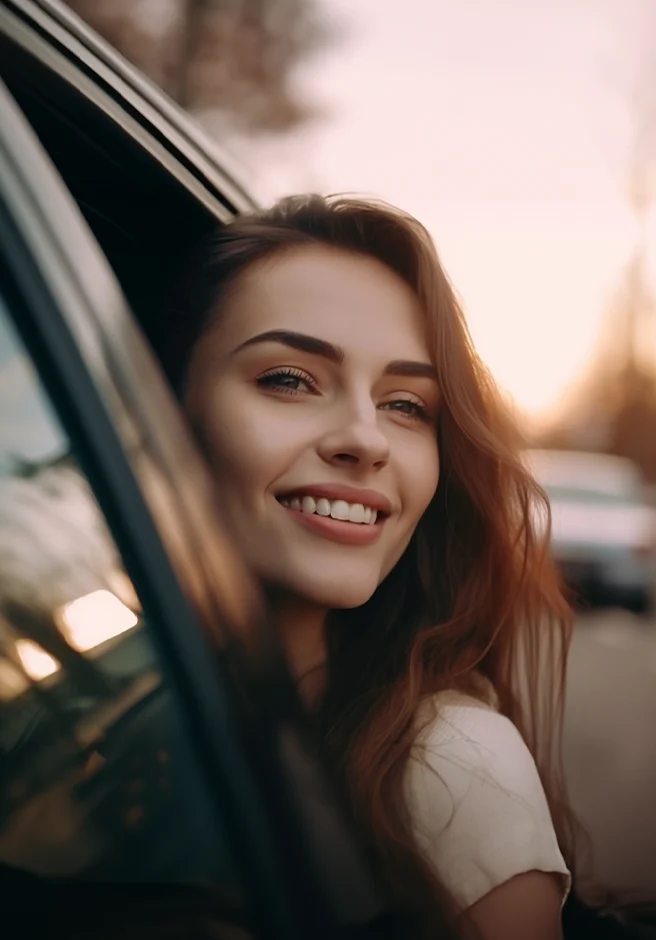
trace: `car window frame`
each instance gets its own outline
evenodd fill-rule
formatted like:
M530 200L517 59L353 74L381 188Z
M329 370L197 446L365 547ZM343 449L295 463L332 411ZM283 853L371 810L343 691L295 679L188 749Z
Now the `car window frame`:
M0 0L0 31L60 77L70 82L144 147L224 221L236 213L256 208L257 204L238 177L238 172L229 154L190 119L188 115L66 6L56 0Z
M46 12L46 5L37 6L18 0L2 0L0 7L0 30L7 39L73 86L154 158L181 184L224 223L238 213L254 208L256 204L235 180L222 171L212 152L214 143L188 120L187 124L197 133L184 134L180 129L185 123L174 104L155 87L149 88L147 81L128 81L128 76L139 75L115 52L111 58L115 61L105 61L92 50L88 37L86 44ZM69 11L60 10L60 17L68 11L68 20L76 20ZM102 50L102 42L94 44Z

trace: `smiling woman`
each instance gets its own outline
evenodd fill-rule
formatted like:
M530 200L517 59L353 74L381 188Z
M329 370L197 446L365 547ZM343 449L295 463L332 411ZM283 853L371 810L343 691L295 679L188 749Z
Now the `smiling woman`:
M426 347L418 302L406 284L380 262L330 247L314 245L291 248L282 257L253 265L232 287L224 312L196 344L188 371L186 402L214 463L222 492L230 492L229 511L237 532L248 534L247 557L264 582L325 608L358 607L366 601L398 561L436 489L438 476L437 418L438 386ZM362 522L339 519L352 509Z
M185 403L215 474L224 509L245 558L266 587L288 660L325 743L335 780L342 786L393 897L416 917L416 937L464 935L476 927L483 938L560 938L560 908L569 886L568 815L560 782L557 754L564 657L571 619L541 531L534 531L535 508L545 500L520 460L520 441L474 348L430 238L418 221L386 206L348 199L299 196L258 215L241 218L215 233L154 341L168 375Z

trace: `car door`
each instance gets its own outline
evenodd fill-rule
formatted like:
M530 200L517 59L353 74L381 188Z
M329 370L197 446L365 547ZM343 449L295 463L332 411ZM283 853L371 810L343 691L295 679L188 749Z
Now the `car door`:
M221 532L210 485L180 417L83 212L8 89L0 85L0 379L4 413L0 429L0 734L0 861L4 870L2 912L34 930L89 936L113 910L118 932L123 902L103 900L88 885L141 884L139 898L151 898L143 885L212 886L202 910L216 910L218 886L222 888L220 912L264 936L382 935L383 906L362 857L323 778L296 696L250 580ZM153 136L140 138L133 111L116 109L108 116L116 135L133 125L123 142L137 160L152 158ZM164 146L158 165L163 188L185 177L190 192L199 179ZM195 196L199 218L228 203L208 186ZM158 891L151 931L160 929L177 891ZM51 885L74 892L75 904L52 901ZM4 33L25 60L26 47L16 45L16 18ZM91 80L80 98L94 108ZM45 56L52 51L40 32L37 37ZM63 78L70 87L89 70Z

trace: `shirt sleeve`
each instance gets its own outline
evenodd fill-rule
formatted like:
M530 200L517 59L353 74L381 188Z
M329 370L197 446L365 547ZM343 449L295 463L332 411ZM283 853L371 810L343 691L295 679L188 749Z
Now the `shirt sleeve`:
M406 781L408 802L418 845L461 910L465 910L492 890L517 875L535 870L557 874L562 883L564 901L570 888L571 878L559 847L543 787L533 757L515 726L504 716L470 699L439 702L437 717L420 736L411 756Z

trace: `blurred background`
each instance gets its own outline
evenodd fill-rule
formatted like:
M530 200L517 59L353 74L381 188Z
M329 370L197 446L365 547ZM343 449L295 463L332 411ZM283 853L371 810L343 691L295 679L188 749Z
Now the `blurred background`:
M68 0L71 7L193 115L228 150L253 193L264 203L298 190L357 191L376 195L413 212L428 226L461 297L478 350L515 403L538 445L613 452L637 461L650 484L656 481L655 309L654 298L656 167L656 8L650 0L575 0L550 4L509 0L408 0L401 5L385 0L86 0Z
M355 191L380 197L413 213L429 227L463 304L476 346L523 422L530 446L527 456L552 503L554 553L578 600L579 613L570 662L565 758L574 805L592 836L594 853L587 870L616 890L656 894L656 615L656 4L651 0L462 0L459 4L438 0L70 0L68 5L197 119L228 154L253 194L264 203L297 191ZM53 468L31 460L13 465L13 478L32 478Z

